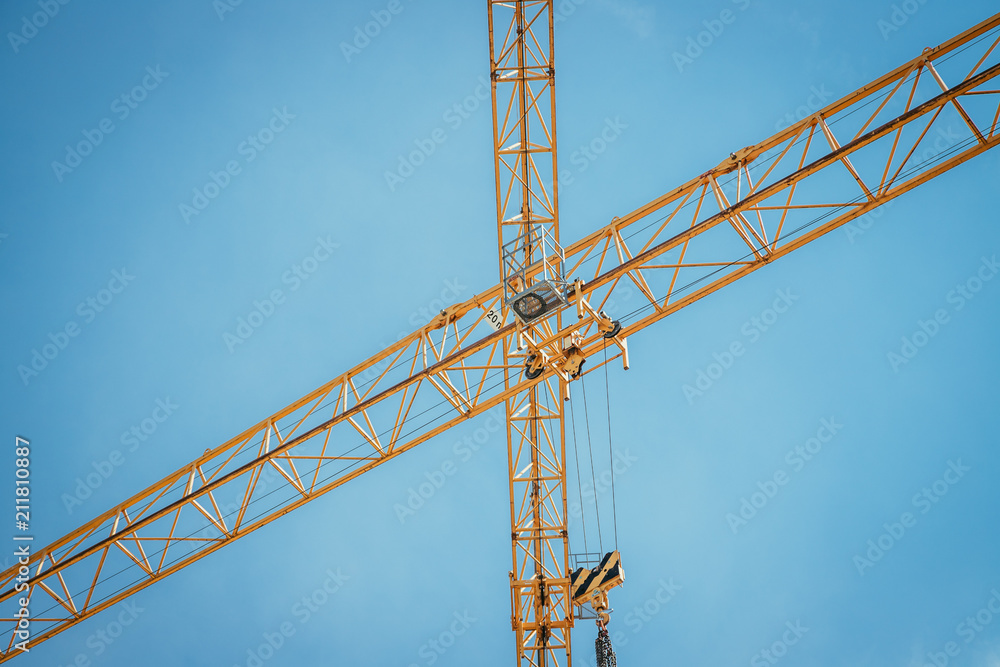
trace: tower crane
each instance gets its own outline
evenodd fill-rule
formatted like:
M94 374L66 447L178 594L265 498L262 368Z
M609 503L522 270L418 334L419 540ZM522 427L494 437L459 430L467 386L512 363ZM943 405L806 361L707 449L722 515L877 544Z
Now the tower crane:
M0 654L1 663L122 601L216 551L458 425L502 404L506 410L512 566L510 574L511 616L518 665L571 665L570 636L579 606L593 605L602 633L607 622L607 593L623 580L620 555L612 551L595 570L570 572L564 406L576 379L612 363L629 368L628 337L1000 144L1000 13L993 16L761 142L733 151L713 168L565 247L560 237L556 134L553 0L488 0L500 282L445 310L422 327L33 554L27 564L7 568L0 583L0 615L7 638ZM927 156L924 140L946 118L958 118L964 139L945 151ZM641 306L615 320L604 312L609 302L627 286L641 295ZM32 616L28 634L18 628L18 599L29 597ZM268 468L280 478L263 493L259 481ZM957 55L972 56L970 70Z

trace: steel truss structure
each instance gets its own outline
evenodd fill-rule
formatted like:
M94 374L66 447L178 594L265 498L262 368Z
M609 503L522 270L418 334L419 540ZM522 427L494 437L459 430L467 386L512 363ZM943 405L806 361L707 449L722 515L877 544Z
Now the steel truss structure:
M519 661L529 664L570 664L571 605L567 595L566 502L562 406L570 379L561 366L569 339L589 358L588 373L601 367L609 341L602 336L600 311L638 292L632 312L612 314L622 322L621 340L1000 144L1000 44L1000 13L764 141L731 154L716 167L566 247L566 275L576 281L567 306L526 327L511 316L498 332L485 319L491 309L503 310L503 283L443 312L435 320L46 547L35 551L24 571L15 566L0 574L0 618L9 637L0 662L15 658L17 599L30 594L32 613L33 647L456 425L504 403L508 412L513 570L511 577L512 620L517 636ZM501 244L530 220L557 228L551 52L552 44L551 2L490 2L492 47L497 118L498 228ZM526 357L540 354L548 360L537 377L528 380L523 372ZM938 129L961 138L935 145ZM625 346L614 346L607 360L625 357ZM18 576L27 584L27 592L17 591Z
M511 590L511 624L516 636L517 665L543 666L569 663L573 611L570 592L565 451L565 413L562 399L568 380L555 375L536 385L522 386L523 343L514 336L500 341L506 406L512 551ZM500 280L511 295L528 290L545 277L529 268L548 263L550 247L540 240L549 238L558 245L559 233L555 108L554 19L552 0L508 2L488 1ZM530 328L532 336L550 337L563 330L560 312Z

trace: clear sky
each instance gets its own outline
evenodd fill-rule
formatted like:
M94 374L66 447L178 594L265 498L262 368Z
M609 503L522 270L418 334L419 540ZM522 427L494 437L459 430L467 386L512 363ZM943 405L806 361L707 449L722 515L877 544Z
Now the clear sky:
M33 528L47 543L198 456L427 321L432 311L494 285L497 276L490 111L474 102L489 68L485 1L180 0L133 3L9 0L0 5L3 159L0 163L1 436L12 447L18 433L32 440ZM986 154L898 200L861 233L836 232L631 338L632 371L611 370L618 536L628 580L612 597L619 665L1000 666L1000 584L998 398L1000 281L989 281L959 309L948 294L1000 254L997 202L1000 154ZM475 455L462 458L454 445L488 423L484 417L419 448L133 597L134 607L98 616L40 646L16 664L35 665L510 665L513 657L508 580L510 554L505 441L495 434ZM564 0L564 19L556 25L560 156L573 175L561 190L563 241L571 241L714 166L732 151L766 138L801 109L845 95L997 11L987 0L897 2ZM748 349L703 395L689 401L682 389L736 340ZM908 364L894 368L887 357L941 308L950 318ZM458 469L413 516L399 517L394 507L449 461ZM591 404L597 475L608 467L603 381L593 380ZM237 322L277 288L286 298L246 341L233 343ZM676 57L726 9L735 17L691 63ZM786 313L752 342L746 326L772 306L780 290L795 297ZM400 158L440 129L446 138L419 167L399 178ZM588 622L575 631L577 664L591 665L595 628ZM620 132L594 161L577 153L611 122ZM64 345L36 376L17 371L51 340ZM734 521L744 500L770 489L773 495L743 524ZM117 465L93 490L77 487L118 449ZM372 15L389 19L374 38L351 45ZM0 492L13 499L13 458L0 462ZM817 435L829 441L808 460L793 452ZM609 497L602 493L603 546L611 542ZM892 547L867 567L858 564L880 539ZM581 523L573 518L573 548L582 550ZM587 523L591 551L598 531L592 514Z

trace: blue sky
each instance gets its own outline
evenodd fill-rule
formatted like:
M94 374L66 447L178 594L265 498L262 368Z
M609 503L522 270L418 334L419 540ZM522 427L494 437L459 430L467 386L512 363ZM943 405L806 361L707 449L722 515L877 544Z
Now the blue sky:
M41 10L37 1L11 0L0 8L4 161L0 162L1 437L32 440L33 526L40 541L55 539L426 322L433 311L494 285L497 276L490 112L487 104L459 116L453 106L475 96L489 68L485 3L402 0L379 35L355 52L340 45L391 3L243 0L65 4L36 32L22 22ZM988 282L959 308L952 292L1000 253L996 200L1000 155L985 154L895 202L860 233L841 229L631 338L632 370L610 373L618 534L628 581L612 598L619 665L772 665L760 651L796 637L777 662L790 665L1000 665L1000 621L987 609L1000 584L994 516L1000 507L997 394L1000 281ZM137 595L133 607L95 617L35 649L20 664L63 667L79 659L94 665L245 665L269 638L279 646L262 664L504 665L512 662L508 578L510 552L505 443L498 434L468 457L458 444L489 423L486 416L419 448ZM884 29L897 7L891 2L566 0L565 20L556 25L560 157L574 172L561 191L563 241L572 241L719 163L729 152L767 137L814 99L844 95L989 16L996 7L985 1L911 3L897 31ZM458 469L413 517L401 521L393 507L449 461ZM704 394L689 401L682 389L737 340L748 348ZM887 357L941 309L948 317L908 364L894 368ZM279 288L285 298L244 343L227 338L255 306ZM735 18L697 58L685 63L674 55L727 9ZM446 138L402 183L385 175L437 130ZM123 453L92 495L70 504L79 479L102 467L116 449ZM66 344L37 376L16 370L53 339ZM597 160L577 152L610 122L621 132ZM577 664L591 665L594 627L583 623L575 633ZM743 526L729 519L760 489L774 493ZM592 382L592 431L605 429L603 382ZM861 573L857 562L888 530L893 547ZM766 331L751 335L782 293L791 305ZM607 441L595 436L598 475L608 468ZM816 437L828 440L809 460L794 451ZM104 634L120 615L130 623L109 643ZM611 540L607 494L601 503L605 547ZM462 632L442 651L429 644L454 630ZM66 155L81 140L95 144L86 156ZM12 498L13 457L0 489ZM574 519L573 548L583 541Z

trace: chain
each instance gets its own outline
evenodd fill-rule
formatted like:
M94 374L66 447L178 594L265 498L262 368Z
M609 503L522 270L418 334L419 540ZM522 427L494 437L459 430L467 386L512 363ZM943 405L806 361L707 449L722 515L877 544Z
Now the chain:
M599 632L598 637L595 642L596 652L596 661L597 667L617 667L616 657L613 650L610 637L606 627L602 624L599 624Z

